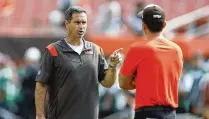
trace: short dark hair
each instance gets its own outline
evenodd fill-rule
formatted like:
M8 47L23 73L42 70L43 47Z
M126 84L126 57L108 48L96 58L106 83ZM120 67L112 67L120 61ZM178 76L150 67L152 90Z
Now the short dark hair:
M71 21L72 17L73 14L76 13L86 13L85 9L82 8L78 6L72 6L68 8L65 12L65 20L70 21Z
M147 24L144 22L147 26L149 30L150 31L154 33L156 33L161 32L164 26L164 21L154 21L150 24Z

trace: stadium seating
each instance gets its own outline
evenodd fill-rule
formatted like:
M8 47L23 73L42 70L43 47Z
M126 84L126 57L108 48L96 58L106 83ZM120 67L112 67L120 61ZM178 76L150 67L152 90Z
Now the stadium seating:
M56 4L57 0L6 0L2 0L0 4L2 4L2 8L3 10L6 6L13 5L14 9L12 14L8 16L0 16L0 34L3 35L10 36L12 35L17 36L32 35L35 24L41 26L41 28L47 28L48 26L48 14L53 10L56 8ZM156 3L154 4L159 4L164 9L168 20L172 19L178 16L185 14L194 10L200 8L209 4L207 0L191 0L188 2L185 0L150 0L119 0L120 4L121 4L123 13L123 17L125 17L132 11L134 7L133 6L137 1L145 2L145 4ZM105 2L105 0L85 0L90 5L94 11L93 10L93 14L96 14L99 5ZM81 2L84 1L84 0L80 0Z

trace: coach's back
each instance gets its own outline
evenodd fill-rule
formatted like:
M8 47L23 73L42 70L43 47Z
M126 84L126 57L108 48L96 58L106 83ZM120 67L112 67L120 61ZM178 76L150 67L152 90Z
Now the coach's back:
M135 82L136 80L136 104L135 109L145 106L164 105L166 105L170 106L174 108L178 107L178 83L180 79L180 75L183 67L183 59L182 52L179 46L172 42L162 37L163 38L159 37L157 38L152 40L144 41L137 43L133 45L132 46L133 51L135 51L135 57L137 61L136 77Z

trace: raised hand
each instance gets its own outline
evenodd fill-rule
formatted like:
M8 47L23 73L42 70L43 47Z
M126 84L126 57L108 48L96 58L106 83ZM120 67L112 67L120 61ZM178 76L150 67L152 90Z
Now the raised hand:
M121 63L122 60L122 56L120 52L124 49L122 48L115 50L110 56L110 65L111 67L115 67L120 63Z

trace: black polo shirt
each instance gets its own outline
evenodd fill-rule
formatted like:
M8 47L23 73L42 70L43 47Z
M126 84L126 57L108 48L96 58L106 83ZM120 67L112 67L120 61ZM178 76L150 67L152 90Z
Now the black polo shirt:
M83 40L84 46L82 53L80 55L73 50L69 46L63 38L62 40L52 43L56 50L50 48L46 48L44 53L42 57L40 69L38 74L36 80L37 81L47 84L48 86L49 101L48 102L48 119L98 119L98 83L104 79L106 71L108 67L102 49L94 43Z

